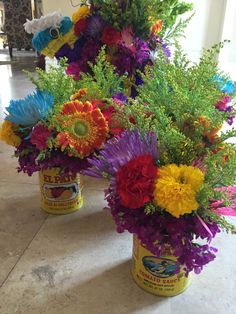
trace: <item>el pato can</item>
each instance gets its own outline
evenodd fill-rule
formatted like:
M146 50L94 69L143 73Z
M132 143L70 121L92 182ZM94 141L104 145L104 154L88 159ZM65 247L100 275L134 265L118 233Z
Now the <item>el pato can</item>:
M68 173L63 173L60 168L53 168L49 169L39 171L39 176L41 196L41 207L45 212L58 215L63 214L68 214L75 211L79 210L83 205L82 186L80 175Z

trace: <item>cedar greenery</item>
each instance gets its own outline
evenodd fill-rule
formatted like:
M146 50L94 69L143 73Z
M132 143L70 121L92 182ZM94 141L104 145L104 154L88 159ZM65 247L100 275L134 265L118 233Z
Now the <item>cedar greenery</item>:
M118 30L124 29L126 27L132 27L135 31L136 35L141 38L146 39L149 35L151 26L158 20L162 20L164 22L163 29L160 36L164 38L179 36L189 20L177 22L179 15L180 15L193 9L193 5L179 0L138 0L140 1L132 0L120 0L116 1L112 0L92 0L91 4L99 8L99 11L103 19Z
M75 93L77 89L76 84L72 76L68 76L64 73L67 66L67 62L66 58L62 58L57 66L50 65L48 71L45 71L39 68L36 69L36 78L32 73L26 72L29 78L38 90L50 93L54 98L54 105L62 104L70 99L70 96Z
M79 81L75 81L72 76L66 75L65 70L67 66L67 58L61 58L58 65L51 65L46 72L38 68L36 70L36 76L29 72L26 72L29 78L39 91L46 91L54 97L54 104L59 106L70 100L70 96L77 92L80 89L87 88L87 93L85 97L87 99L98 99L109 98L113 95L122 91L125 84L126 76L118 76L115 71L115 67L106 60L105 45L101 50L96 60L96 64L89 63L90 69L90 73L81 73L81 78Z
M122 76L120 77L116 74L115 67L106 60L106 55L105 46L103 46L96 60L96 64L89 63L90 69L90 73L81 73L81 79L77 83L77 89L82 89L80 88L88 87L86 97L88 99L92 98L97 99L110 98L111 96L123 91L124 84L125 82L126 76Z

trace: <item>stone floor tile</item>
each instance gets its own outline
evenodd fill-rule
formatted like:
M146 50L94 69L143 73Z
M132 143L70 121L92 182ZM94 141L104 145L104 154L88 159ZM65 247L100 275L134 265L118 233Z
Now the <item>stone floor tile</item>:
M47 216L44 212L41 211L39 203L39 190L38 186L22 184L8 183L4 183L0 182L0 213L1 217L0 222L0 286L7 277L9 273L15 265L41 227Z

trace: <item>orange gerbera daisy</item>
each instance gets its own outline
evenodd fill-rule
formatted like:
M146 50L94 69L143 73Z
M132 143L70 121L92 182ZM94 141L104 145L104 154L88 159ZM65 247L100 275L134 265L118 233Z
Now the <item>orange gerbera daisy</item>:
M77 100L81 100L81 98L85 96L87 94L87 90L88 89L84 88L79 90L74 94L70 97L71 102L72 101Z
M76 100L64 104L61 113L61 115L57 118L59 133L57 136L57 144L63 152L67 148L68 153L73 156L79 156L81 159L89 155L95 150L101 148L105 141L108 134L108 124L100 110L101 109L96 108L95 110L91 103L87 101L84 104L80 101Z

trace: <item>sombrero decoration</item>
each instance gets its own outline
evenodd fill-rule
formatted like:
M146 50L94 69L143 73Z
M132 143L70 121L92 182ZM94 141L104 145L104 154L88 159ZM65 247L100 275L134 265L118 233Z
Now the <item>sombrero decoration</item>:
M75 61L74 58L78 59L78 55L76 50L79 50L83 44L79 39L79 37L76 33L76 26L77 22L81 19L81 9L79 15L77 11L73 16L71 20L70 17L63 17L60 12L54 12L50 14L43 16L38 19L29 20L24 24L25 32L34 34L32 41L33 48L38 52L42 54L51 58L59 56L59 57L66 56L69 62ZM89 14L89 10L87 7L83 7L85 12L84 11L84 15Z

